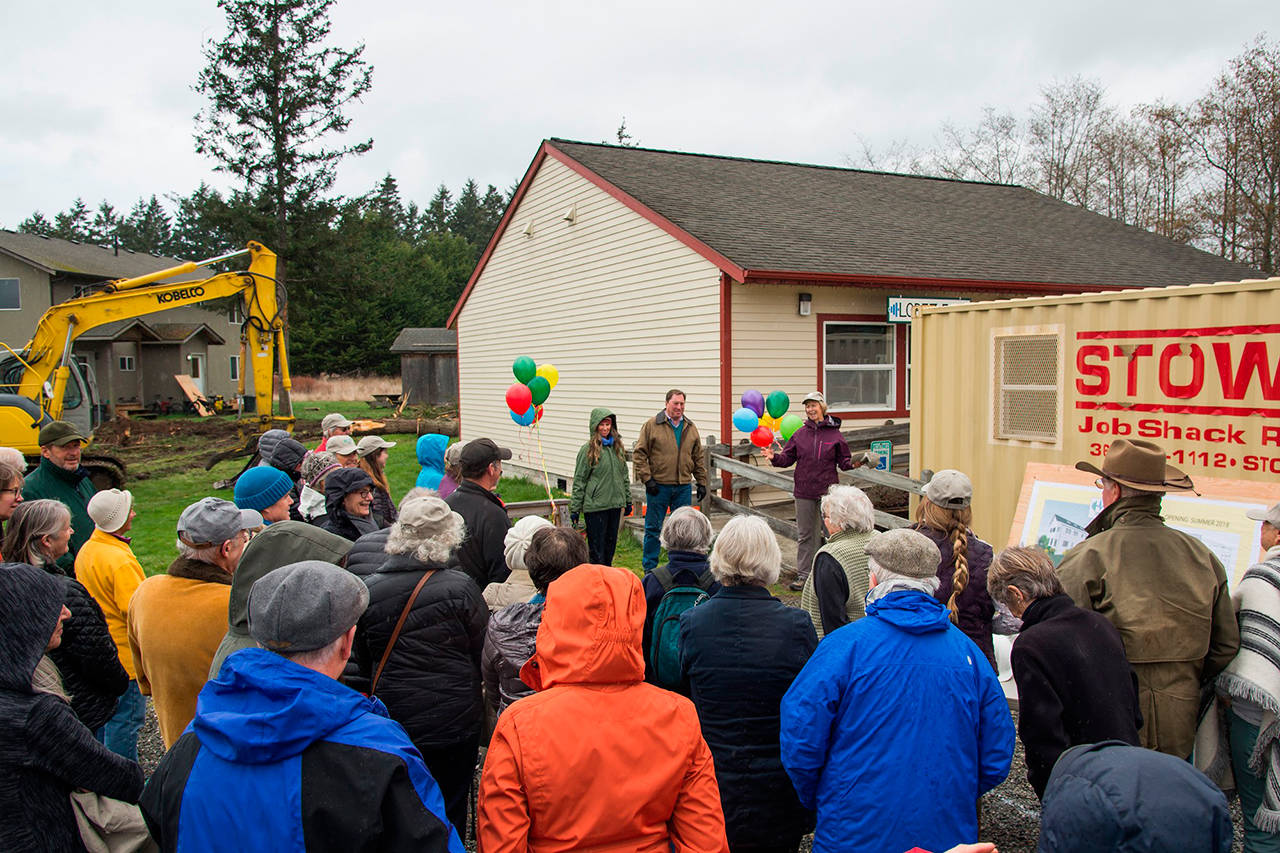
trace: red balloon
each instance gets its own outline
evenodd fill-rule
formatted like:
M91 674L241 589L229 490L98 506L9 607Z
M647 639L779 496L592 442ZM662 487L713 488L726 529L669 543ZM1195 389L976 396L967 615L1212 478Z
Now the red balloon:
M526 413L532 404L532 394L529 388L523 384L513 384L506 390L505 399L508 407L517 414L522 415Z
M773 443L774 439L774 432L765 426L759 426L750 435L751 442L756 446L762 448L766 447Z

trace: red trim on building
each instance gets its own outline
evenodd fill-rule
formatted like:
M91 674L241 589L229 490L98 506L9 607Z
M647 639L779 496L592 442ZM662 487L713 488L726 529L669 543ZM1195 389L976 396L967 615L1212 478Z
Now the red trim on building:
M906 407L906 329L908 324L889 324L885 316L878 314L828 314L818 313L815 318L817 388L826 395L824 368L825 323L830 322L864 323L888 326L894 330L895 365L894 376L896 409L846 410L831 409L830 413L845 420L876 419L897 419L909 417L909 411Z
M720 441L728 446L732 444L732 375L732 280L727 273L722 272L720 278L719 322L720 374ZM732 475L728 472L722 472L722 496L728 500L732 500Z
M1122 330L1104 331L1081 331L1076 334L1078 340L1122 339L1143 338L1189 337L1224 335L1247 335L1280 333L1280 324L1208 327L1175 329Z
M1240 416L1262 415L1266 417L1280 417L1280 408L1262 408L1219 406L1207 406L1164 404L1123 403L1084 401L1078 401L1074 404L1077 409L1119 411L1162 412L1178 414L1225 415Z
M905 276L865 275L771 270L747 270L743 283L806 283L871 287L941 288L946 289L1028 293L1051 295L1070 293L1099 292L1134 289L1134 286L1039 282L936 278Z
M720 269L741 281L746 272L732 261L621 189L549 143L544 143L544 148L549 155L598 187L649 222L655 225Z
M485 248L446 322L446 328L453 327L459 313L465 303L497 244L512 220L520 202L531 184L533 178L545 157L548 149L548 144L544 141L529 166L503 216Z

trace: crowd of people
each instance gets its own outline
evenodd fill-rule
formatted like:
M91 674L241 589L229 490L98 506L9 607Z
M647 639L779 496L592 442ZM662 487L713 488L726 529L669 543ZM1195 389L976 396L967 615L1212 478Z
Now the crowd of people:
M871 499L837 475L856 462L818 391L805 397L806 424L765 460L795 470L799 563L787 578L776 536L761 517L736 515L716 534L699 504L709 489L698 433L675 389L632 444L633 477L646 491L642 577L610 565L632 492L619 420L609 408L594 408L577 461L567 527L534 516L512 523L496 489L511 451L484 437L450 444L445 436L421 436L414 449L423 472L397 506L385 470L394 441L350 435L353 424L339 413L324 418L321 446L310 450L284 430L263 433L258 464L239 475L232 500L199 498L176 519L175 560L148 579L127 536L137 512L128 490L95 490L79 460L85 437L61 421L40 430L41 460L32 474L20 454L0 448L0 768L0 850L83 850L92 832L152 840L160 849L459 850L472 834L482 850L794 851L811 832L813 851L980 851L978 800L1009 775L1016 730L996 670L992 634L1017 634L1010 658L1029 782L1043 804L1040 850L1230 850L1232 831L1224 790L1240 792L1248 851L1280 850L1280 504L1258 513L1265 556L1229 593L1225 568L1201 542L1163 523L1161 495L1195 488L1154 443L1116 439L1096 474L1103 508L1058 567L1037 548L994 549L973 530L973 481L959 470L938 471L924 486L914 525L877 533ZM148 781L136 760L149 695L166 752ZM769 593L782 580L802 595L794 608Z

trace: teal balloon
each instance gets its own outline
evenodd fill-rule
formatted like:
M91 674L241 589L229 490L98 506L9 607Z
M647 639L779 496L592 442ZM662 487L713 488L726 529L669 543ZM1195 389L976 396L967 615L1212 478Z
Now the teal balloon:
M530 381L536 376L537 366L535 362L532 358L525 356L521 356L516 359L513 364L512 370L515 377L518 381L529 386Z
M783 440L789 440L792 436L803 424L803 419L794 414L789 414L782 418L780 425L780 429Z
M524 414L519 414L513 410L509 410L512 419L518 426L530 426L535 422L536 414L536 409L531 405Z
M766 410L771 417L780 418L786 413L790 405L790 401L788 396L785 392L778 390L770 392L766 400Z
M544 377L535 375L526 383L532 395L532 402L535 406L540 405L547 399L551 391L551 387L549 381Z
M749 433L753 432L759 425L759 417L752 409L744 406L735 412L732 419L736 429L742 432Z

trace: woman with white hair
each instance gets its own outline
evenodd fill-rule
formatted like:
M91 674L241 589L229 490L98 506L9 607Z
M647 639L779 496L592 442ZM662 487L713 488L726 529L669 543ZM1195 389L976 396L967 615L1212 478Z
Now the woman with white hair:
M865 616L865 598L869 588L868 566L865 546L874 534L874 509L870 500L863 491L853 486L833 485L820 501L823 523L831 538L815 555L812 572L801 595L801 608L809 613L819 639L840 627Z
M359 677L348 680L351 686L382 699L391 717L403 725L441 789L449 818L461 836L464 832L468 793L477 758L483 715L480 662L489 611L470 576L447 566L465 534L463 519L438 497L426 496L403 502L397 522L390 527L385 547L387 558L377 570L364 578L370 593L369 606L359 620L352 653Z
M551 522L539 516L528 516L517 520L504 537L504 559L510 573L505 581L488 584L484 589L483 594L486 602L492 612L518 602L527 602L537 591L528 571L524 558L534 535L538 530L552 526Z
M707 557L713 535L713 529L709 520L698 508L686 506L672 511L665 521L660 533L660 545L667 550L668 563L660 566L644 576L643 584L646 600L646 615L642 638L646 667L646 679L654 683L654 661L652 655L654 620L663 599L668 593L680 588L699 588L707 595L713 595L721 588L712 575Z
M767 589L778 580L782 557L775 536L762 519L740 516L730 519L717 538L710 560L711 571L723 587L717 595L680 616L680 667L689 685L704 737L713 755L730 850L795 851L802 836L813 829L813 813L802 807L780 761L780 701L819 643L812 624L803 611L781 604Z

